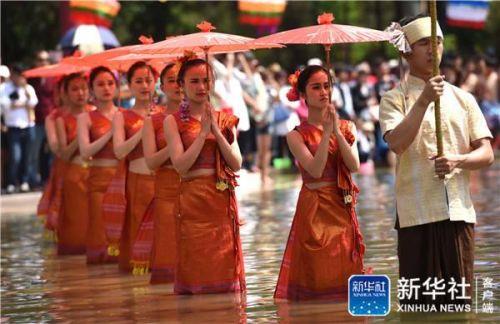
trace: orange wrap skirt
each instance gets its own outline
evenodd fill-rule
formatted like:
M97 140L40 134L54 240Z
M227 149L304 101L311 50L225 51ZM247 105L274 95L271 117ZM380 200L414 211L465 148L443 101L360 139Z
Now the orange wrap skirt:
M128 171L126 182L126 198L127 202L126 213L119 247L120 253L118 257L120 270L128 272L132 271L131 259L132 245L136 238L137 233L143 217L154 196L154 189L155 177L152 175L148 175L140 174Z
M51 167L49 177L45 185L40 199L37 206L37 215L41 217L47 216L49 209L50 204L55 192L55 183L57 178L61 176L61 172L59 171L61 168L61 164L62 160L57 157L55 157Z
M240 237L237 207L234 192L228 190L222 191L216 190L216 177L212 175L182 181L179 199L179 215L176 228L177 250L177 262L175 278L174 292L178 294L190 294L236 292L245 291L244 271Z
M89 264L116 262L118 257L109 256L107 251L109 242L106 235L102 212L103 197L118 167L96 167L90 167L88 182L89 202L89 219L86 244L87 262Z
M166 168L161 168L156 173L155 197L154 206L154 236L152 256L151 275L151 284L168 283L173 282L174 278L176 257L176 230L176 219L178 215L178 208L180 184L180 179L178 174L174 169Z
M303 186L300 193L295 214L284 255L274 296L275 298L292 300L329 299L341 301L347 300L348 288L348 280L351 275L363 273L363 261L364 247L362 239L354 209L345 205L343 196L337 186L328 186L313 190Z
M63 208L58 220L58 255L73 254L84 254L86 250L86 238L89 218L88 205L88 181L89 169L77 164L72 163L68 163L65 172L63 184L62 199Z
M50 175L37 207L37 215L41 217L46 217L45 222L45 228L50 231L57 232L59 214L62 214L62 192L63 180L67 163L63 160L57 157L56 157L52 165Z

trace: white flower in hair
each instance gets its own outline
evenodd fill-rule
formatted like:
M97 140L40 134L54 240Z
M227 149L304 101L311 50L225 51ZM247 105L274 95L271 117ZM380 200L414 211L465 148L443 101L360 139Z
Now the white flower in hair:
M390 26L385 29L385 33L386 32L392 35L391 36L390 40L388 41L393 45L401 52L405 53L409 53L412 51L409 43L402 28L399 23L395 22L392 22Z

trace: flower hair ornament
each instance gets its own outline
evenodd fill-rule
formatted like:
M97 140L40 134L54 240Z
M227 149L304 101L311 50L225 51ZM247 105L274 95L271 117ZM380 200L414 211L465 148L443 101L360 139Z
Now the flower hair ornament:
M175 66L177 70L178 71L182 65L183 64L188 61L193 60L198 58L198 57L195 53L195 52L189 50L185 50L183 55L180 57L178 57L175 63Z
M298 101L300 98L298 88L298 79L300 75L301 71L300 70L296 70L294 74L289 75L288 80L288 81L291 86L291 87L287 94L287 99L290 101Z
M196 54L192 51L185 50L183 56L178 58L175 63L173 69L175 69L176 73L177 74L183 64L188 61L198 58ZM188 121L190 116L189 109L189 104L186 97L184 96L180 104L179 108L179 112L181 120L184 122Z
M404 53L411 53L412 50L410 44L407 39L403 30L403 29L400 24L396 22L392 22L390 26L383 30L391 35L389 42L401 52Z

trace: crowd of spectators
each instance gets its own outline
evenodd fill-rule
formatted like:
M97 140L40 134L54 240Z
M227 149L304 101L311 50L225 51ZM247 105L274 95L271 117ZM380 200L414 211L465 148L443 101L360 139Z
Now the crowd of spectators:
M272 183L270 175L277 170L297 170L286 143L286 134L307 118L307 107L303 101L290 102L286 95L290 87L287 76L294 71L287 71L277 62L264 67L253 55L230 54L210 59L217 76L212 97L214 107L233 112L240 120L238 127L238 140L244 158L243 169L247 172L259 172L263 185ZM18 65L0 66L0 105L2 121L2 191L8 193L40 189L48 178L52 157L45 136L44 123L46 116L55 108L54 99L55 80L42 78L27 79L21 74L25 67ZM357 126L357 137L361 166L360 173L372 174L378 166L395 166L395 155L389 149L382 136L378 120L379 102L383 94L399 84L403 69L398 61L380 59L373 62L361 62L355 65L334 63L335 84L331 96L341 118L352 120ZM500 108L498 97L498 61L490 56L464 57L456 55L445 55L441 64L441 70L447 81L473 94L481 109L494 136L493 148L499 150ZM34 66L49 65L49 55L45 50L36 54ZM119 103L124 107L131 106L126 85ZM320 59L315 58L295 67L299 69L308 64L322 64ZM162 96L160 92L158 99L161 104Z

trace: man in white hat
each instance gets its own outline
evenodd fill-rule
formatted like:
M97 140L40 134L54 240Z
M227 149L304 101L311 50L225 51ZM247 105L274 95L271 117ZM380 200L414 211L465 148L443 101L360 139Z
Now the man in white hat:
M411 279L420 286L419 293L411 295L399 296L401 304L471 304L471 298L461 299L456 297L471 297L472 289L474 250L474 227L476 217L469 190L469 171L487 167L493 163L494 158L490 142L491 135L484 118L473 96L445 81L443 75L432 76L431 22L430 17L420 15L412 18L403 19L400 26L394 23L390 28L394 36L392 41L409 64L409 75L400 85L383 96L380 105L380 122L385 141L397 155L397 162L395 188L397 217L396 226L398 233L398 249L400 285L408 284ZM444 153L442 157L437 157L434 110L434 101L440 97ZM426 286L437 290L443 283L446 287L444 295L435 296L424 294ZM437 25L439 62L443 51L443 33ZM448 292L455 281L457 292L454 296Z

